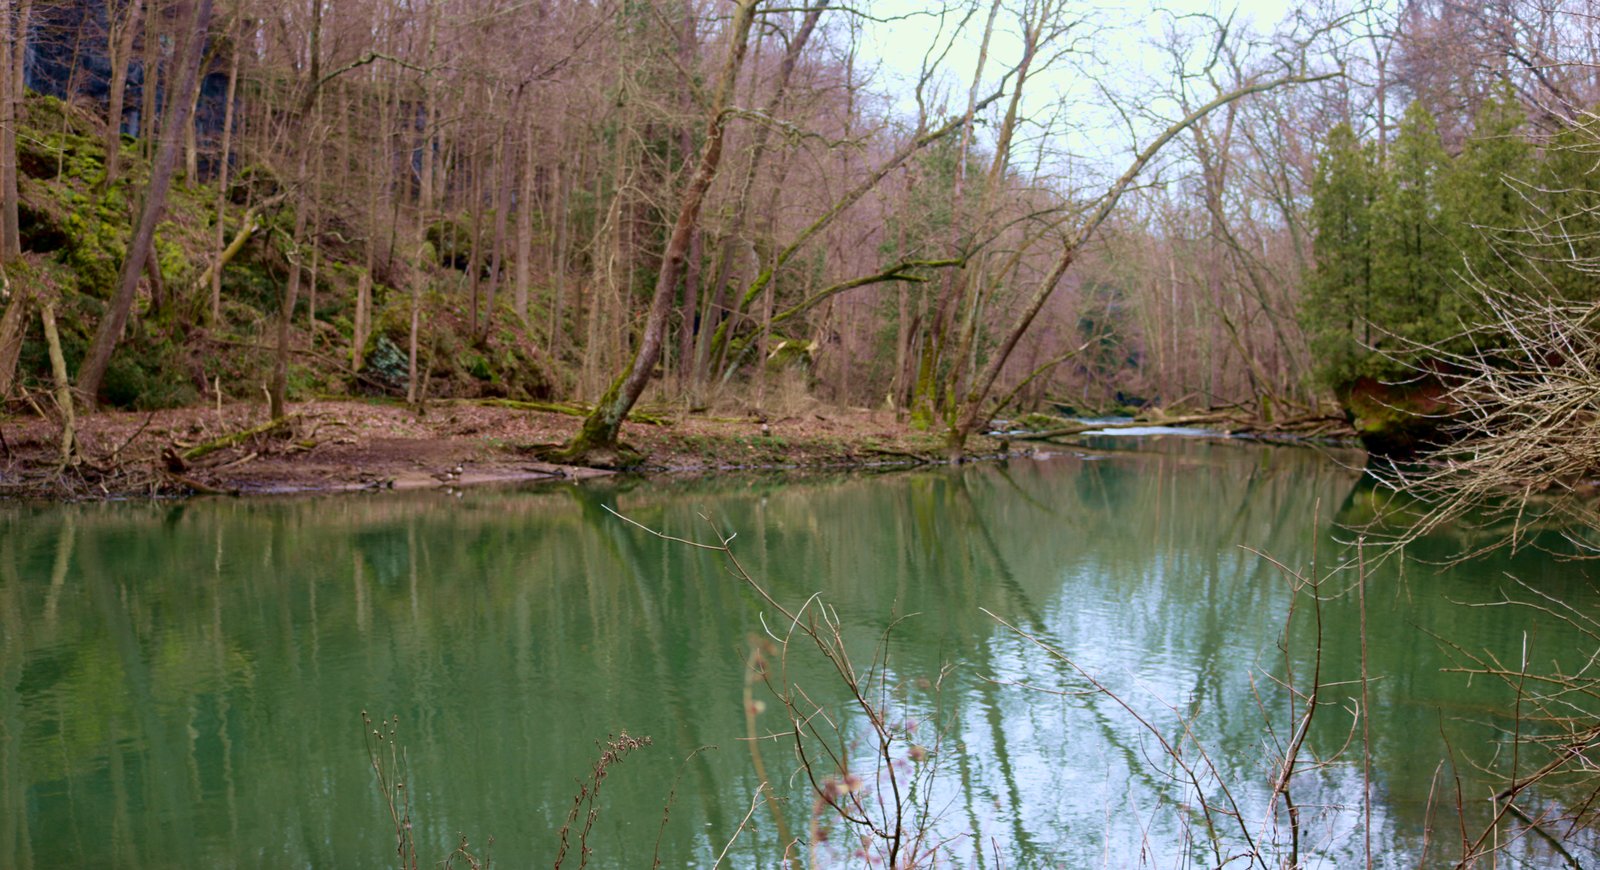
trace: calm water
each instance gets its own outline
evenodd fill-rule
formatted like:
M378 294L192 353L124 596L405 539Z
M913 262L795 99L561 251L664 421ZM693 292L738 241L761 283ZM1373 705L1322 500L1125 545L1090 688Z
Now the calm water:
M1316 550L1324 569L1350 556L1331 523L1363 511L1357 474L1313 450L1125 438L1102 455L868 476L657 481L443 494L0 509L0 867L393 867L395 837L363 744L362 711L400 721L422 866L435 866L464 834L506 868L551 864L561 823L608 734L648 735L654 743L609 770L591 840L591 866L625 868L711 865L749 810L760 783L746 738L746 655L777 618L711 554L658 540L613 518L607 507L676 535L710 540L709 521L732 533L742 562L792 608L820 591L862 667L893 620L883 695L892 719L934 754L916 765L896 746L899 776L916 776L955 865L1019 867L1215 864L1202 813L1149 732L1060 661L982 612L986 609L1059 648L1158 728L1185 741L1185 759L1209 758L1220 776L1202 784L1213 802L1231 794L1265 852L1283 854L1284 816L1268 820L1269 766L1291 722L1280 680L1291 668L1304 686L1312 667L1310 599L1299 597L1287 657L1279 647L1294 597L1283 574L1245 546L1303 568ZM1444 571L1387 563L1368 578L1373 839L1383 866L1435 865L1460 852L1453 775L1476 825L1490 789L1473 765L1508 766L1509 689L1447 670L1459 661L1436 637L1507 662L1577 662L1592 645L1528 608L1474 607L1511 589L1506 572L1594 612L1586 567L1528 555ZM1350 738L1359 684L1330 686L1303 758L1330 763L1301 775L1292 794L1304 811L1303 849L1345 867L1361 855L1362 749ZM866 729L819 658L796 647L787 672L843 729L835 749L876 794ZM1323 681L1354 681L1361 656L1356 600L1348 594L1323 605ZM813 808L787 743L759 748L791 830L804 837ZM783 848L769 808L759 807L731 846L727 865L774 867ZM757 684L759 734L784 730L777 703ZM1224 857L1242 847L1236 825L1216 819ZM1463 540L1430 541L1421 554L1442 555ZM1549 859L1530 838L1518 847L1538 863Z

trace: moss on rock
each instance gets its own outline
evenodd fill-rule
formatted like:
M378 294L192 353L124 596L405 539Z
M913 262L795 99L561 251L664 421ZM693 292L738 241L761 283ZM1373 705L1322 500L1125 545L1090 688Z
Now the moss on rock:
M1442 443L1446 437L1444 429L1451 419L1451 409L1445 398L1446 390L1436 377L1428 376L1405 382L1393 383L1362 376L1341 393L1340 399L1347 416L1370 454L1391 458L1407 458Z

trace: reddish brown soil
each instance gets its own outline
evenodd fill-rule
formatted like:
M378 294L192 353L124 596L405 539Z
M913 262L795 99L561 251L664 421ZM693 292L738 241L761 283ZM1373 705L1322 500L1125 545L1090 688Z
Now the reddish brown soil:
M264 406L244 404L143 413L103 412L79 420L80 456L63 470L59 469L59 425L37 417L0 419L0 498L98 498L220 492L235 494L455 486L479 483L593 476L610 471L553 464L540 459L540 448L560 444L578 428L579 417L449 402L433 403L422 416L399 404L352 401L316 401L293 406L290 424L189 461L173 458L197 446L267 423ZM622 439L647 457L646 472L702 471L729 468L857 466L938 461L943 456L938 437L899 424L892 413L851 410L814 410L769 420L680 416L663 425L628 424ZM979 436L968 445L971 454L993 453L994 441Z

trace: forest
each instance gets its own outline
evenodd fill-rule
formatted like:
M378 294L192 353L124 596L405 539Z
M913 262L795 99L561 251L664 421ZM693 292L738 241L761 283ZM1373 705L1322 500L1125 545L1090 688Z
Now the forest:
M48 414L266 400L272 419L306 397L482 398L567 403L588 413L565 456L603 458L638 401L689 412L759 413L798 393L841 407L889 408L957 453L994 419L1041 409L1086 413L1225 408L1265 421L1343 416L1372 431L1371 408L1406 407L1393 383L1408 368L1435 379L1469 332L1493 323L1482 295L1592 300L1594 125L1596 24L1590 4L1536 1L1313 5L1271 22L1221 7L1113 13L1055 0L773 4L764 0L305 0L9 0L0 6L0 258L5 274L0 393L14 412Z

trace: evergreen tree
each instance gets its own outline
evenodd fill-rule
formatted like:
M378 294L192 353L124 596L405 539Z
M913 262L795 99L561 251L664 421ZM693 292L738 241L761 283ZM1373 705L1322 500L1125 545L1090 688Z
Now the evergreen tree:
M1441 341L1462 331L1463 299L1459 278L1461 257L1454 231L1462 217L1451 211L1443 193L1450 160L1440 141L1433 115L1419 102L1414 102L1403 116L1395 139L1388 149L1389 160L1373 208L1373 303L1368 316L1373 328L1371 345L1404 356L1413 342L1430 343Z
M1372 213L1379 173L1373 148L1362 146L1350 126L1342 123L1330 131L1313 180L1310 222L1314 233L1314 269L1309 277L1300 316L1324 383L1338 387L1355 379L1372 338L1370 325L1375 303L1373 282Z
M1525 116L1513 92L1503 87L1482 106L1474 122L1474 132L1460 156L1451 164L1443 190L1444 211L1454 219L1446 231L1458 250L1458 269L1500 291L1526 285L1528 276L1522 268L1526 248L1521 244L1531 217L1526 192L1537 168L1532 145L1524 134ZM1469 304L1457 312L1473 320L1477 308Z

